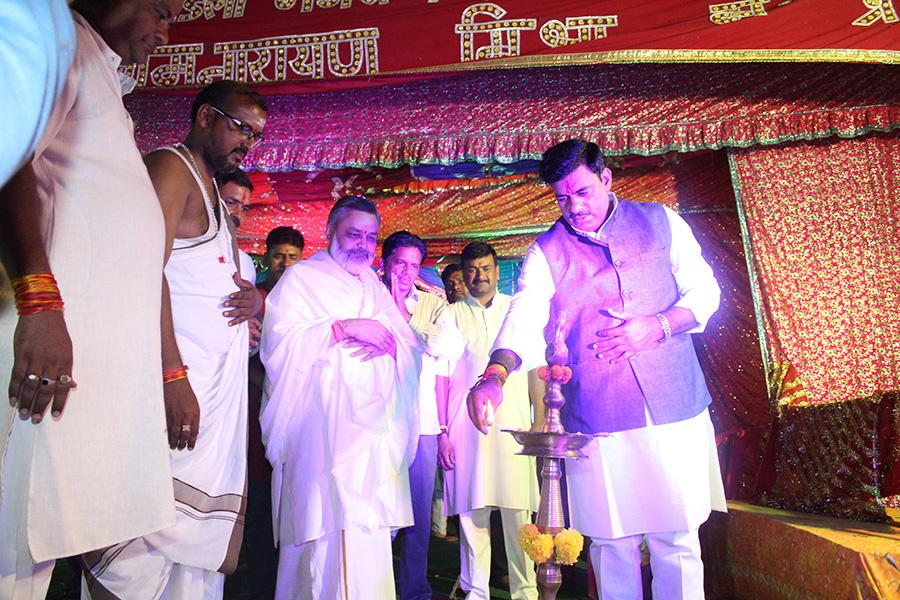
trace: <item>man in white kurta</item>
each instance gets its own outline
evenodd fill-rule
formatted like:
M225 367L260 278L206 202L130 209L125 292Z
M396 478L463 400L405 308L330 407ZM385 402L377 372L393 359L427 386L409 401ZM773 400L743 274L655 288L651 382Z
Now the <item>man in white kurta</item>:
M273 513L280 550L276 599L352 599L393 600L395 596L389 531L413 524L407 473L415 451L420 352L417 341L384 285L371 268L380 219L373 203L363 197L341 198L332 209L327 226L328 248L288 268L267 299L260 356L266 369L265 393L260 418L267 459L273 464Z
M719 288L687 224L676 214L662 206L621 201L611 192L612 177L596 144L572 139L546 151L540 173L552 188L560 204L562 218L529 249L514 300L493 349L490 363L508 369L531 368L544 359L548 317L567 309L567 342L573 378L563 390L567 400L561 415L567 430L611 434L597 438L585 448L586 459L566 462L571 525L592 539L591 560L602 598L641 599L640 546L644 538L649 546L654 598L703 598L703 573L697 529L708 517L711 509L726 510L712 426L706 407L710 399L688 333L702 330L719 303ZM486 432L485 405L498 403L502 393L496 381L479 381L468 398L476 426Z
M144 18L154 9L141 3L121 4L90 14L91 22L74 12L77 52L70 72L28 170L37 182L37 197L17 192L3 210L0 244L16 244L21 259L26 246L16 240L36 240L41 256L8 266L11 275L49 270L56 276L65 306L64 313L42 313L18 318L4 276L0 304L0 374L8 378L26 343L31 343L31 369L43 362L44 369L34 373L50 380L70 374L77 383L58 417L39 410L23 421L5 402L0 424L4 442L0 483L0 598L44 598L55 559L106 546L172 525L175 517L165 432L159 326L161 277L164 253L164 225L154 190L134 141L131 121L122 103L123 86L116 69L120 63L142 62L153 48L131 43L149 33L138 30L104 28L110 15L121 23ZM55 318L71 340L72 361L65 371L52 371L45 358L60 348L46 339ZM31 207L34 214L29 231L16 231L13 214ZM173 0L166 9L175 17L182 6ZM43 262L38 271L28 269Z
M476 241L465 248L462 255L463 272L469 295L449 306L465 342L465 350L454 371L451 381L448 433L439 437L439 453L444 456L450 447L454 456L454 469L445 471L444 494L446 515L459 514L461 551L461 586L468 592L466 600L487 600L489 596L490 557L490 513L498 508L502 518L504 543L509 565L510 593L513 600L535 600L537 596L534 565L518 545L518 531L523 524L531 522L531 513L537 510L539 498L534 458L518 455L520 448L511 435L493 427L487 436L480 435L467 416L466 397L469 389L487 366L491 348L509 307L510 297L496 290L499 271L494 250L488 245ZM511 375L506 383L507 399L499 409L495 417L503 428L530 429L532 420L527 374L520 372Z
M397 580L400 600L431 600L432 591L428 578L428 560L431 531L431 507L434 494L437 459L438 436L447 430L447 400L449 392L450 365L455 363L462 351L464 343L445 300L436 295L417 290L414 286L428 250L424 240L407 231L397 231L388 236L382 246L383 280L388 287L402 316L406 319L424 349L419 380L418 407L418 440L415 458L410 466L409 477L414 524L400 533L400 562Z

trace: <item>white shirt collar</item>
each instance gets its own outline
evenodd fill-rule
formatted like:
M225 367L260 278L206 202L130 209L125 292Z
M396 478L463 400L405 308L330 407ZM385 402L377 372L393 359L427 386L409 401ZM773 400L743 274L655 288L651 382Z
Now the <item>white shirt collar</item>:
M414 308L418 302L420 297L418 289L414 285L410 292L407 296L404 302L406 307L410 314L413 312Z
M118 70L122 63L122 58L113 50L109 46L101 36L90 24L85 18L76 11L72 11L74 20L84 26L97 46L110 68L117 74L121 90L123 96L133 91L137 84L136 79Z
M588 232L579 230L573 227L573 230L578 234L598 242L603 245L608 245L608 236L604 229L611 220L615 211L619 204L619 202L615 194L611 192L609 194L610 202L610 206L607 217L603 224L594 232Z

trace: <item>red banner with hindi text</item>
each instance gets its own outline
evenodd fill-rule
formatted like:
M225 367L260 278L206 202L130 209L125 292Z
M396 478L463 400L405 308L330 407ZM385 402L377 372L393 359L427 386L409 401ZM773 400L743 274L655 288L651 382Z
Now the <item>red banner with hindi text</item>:
M647 62L832 61L900 63L899 0L738 0L721 4L704 0L603 0L591 2L536 2L532 0L498 0L492 3L469 0L184 0L184 9L166 44L132 72L142 88L195 88L223 78L282 87L281 93L321 89L383 75L408 75L498 67Z

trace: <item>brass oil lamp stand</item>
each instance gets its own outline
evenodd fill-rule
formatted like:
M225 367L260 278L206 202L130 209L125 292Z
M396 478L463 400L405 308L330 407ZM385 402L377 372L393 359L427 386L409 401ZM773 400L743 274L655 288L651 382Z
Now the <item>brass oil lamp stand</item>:
M554 536L565 528L560 485L561 469L561 460L586 458L580 450L596 436L579 433L566 433L560 421L560 409L566 403L560 387L571 378L571 371L568 367L568 350L565 341L567 331L565 313L561 313L558 320L553 342L547 347L546 356L548 366L541 378L548 382L544 400L546 410L544 422L540 432L504 429L524 448L518 454L542 458L540 502L536 522L539 531ZM555 600L562 581L561 566L555 560L555 555L537 566L537 579L540 600Z

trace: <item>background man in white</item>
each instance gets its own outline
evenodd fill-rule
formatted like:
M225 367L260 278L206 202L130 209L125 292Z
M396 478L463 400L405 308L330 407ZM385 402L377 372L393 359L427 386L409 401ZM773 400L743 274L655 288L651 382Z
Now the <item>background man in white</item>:
M265 395L260 419L267 457L273 466L272 495L280 550L276 597L309 600L359 598L393 600L395 596L389 530L412 524L408 479L409 466L415 451L418 380L421 361L418 343L391 296L372 269L380 220L374 204L364 197L352 196L340 199L330 211L326 233L329 247L287 269L267 299L260 354L266 370Z
M518 545L518 529L531 520L531 514L538 508L538 491L534 458L516 455L520 448L511 436L495 428L486 436L479 435L466 415L466 396L469 388L487 366L490 351L508 309L510 297L497 291L499 269L495 251L489 244L474 241L465 247L462 254L463 275L469 295L449 307L467 346L451 378L449 417L449 435L439 436L439 459L445 470L445 506L448 515L459 514L461 551L461 586L468 591L467 600L488 600L491 555L490 536L490 514L495 508L500 510L509 571L511 597L515 600L536 600L537 594L534 565ZM512 374L508 380L509 400L496 414L498 421L508 428L530 429L532 422L527 373Z
M384 281L394 298L401 315L405 318L425 349L422 361L419 390L419 433L416 454L409 473L414 525L403 530L400 535L401 551L398 579L400 600L431 600L432 592L427 575L431 507L434 491L437 462L437 435L445 436L448 428L446 412L451 365L455 363L462 351L463 341L445 301L438 296L417 290L414 285L427 252L425 241L407 231L398 231L390 235L382 244L382 258L384 265Z
M597 438L586 449L588 459L566 463L571 524L592 539L591 557L602 598L641 599L640 543L645 536L650 552L654 598L703 598L703 573L697 529L708 517L711 508L725 510L724 496L712 428L707 409L710 398L688 333L701 330L719 304L719 288L686 222L660 204L624 202L611 193L612 177L596 144L572 139L550 148L543 156L539 172L558 198L562 217L529 248L514 301L491 355L491 364L511 372L521 365L527 368L543 360L543 348L556 328L555 316L565 310L570 326L566 340L574 378L563 388L567 401L560 414L566 430L590 433L613 432L610 436ZM486 432L485 407L501 401L501 384L497 378L482 378L469 395L469 415L480 430Z

